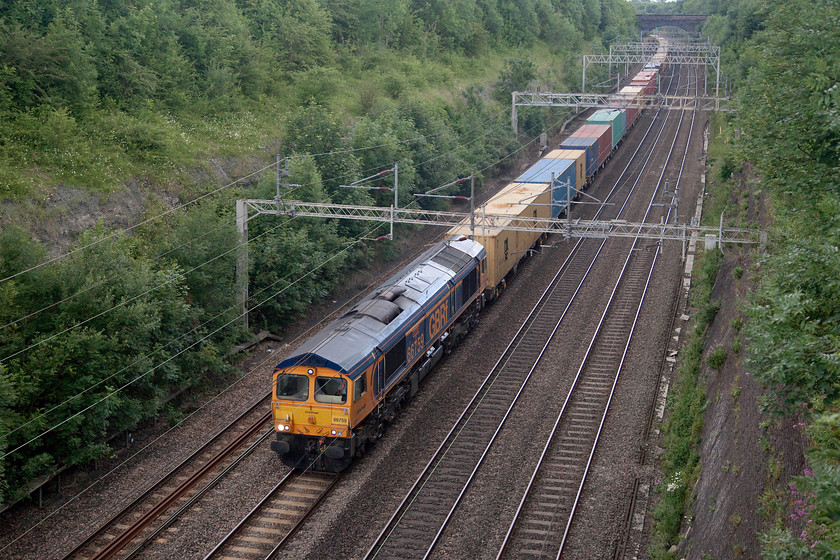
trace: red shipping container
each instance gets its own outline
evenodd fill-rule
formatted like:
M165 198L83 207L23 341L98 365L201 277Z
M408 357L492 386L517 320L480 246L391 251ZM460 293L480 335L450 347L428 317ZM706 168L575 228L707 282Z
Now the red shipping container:
M612 129L610 125L596 125L588 124L582 126L571 135L573 137L598 138L598 166L599 168L611 153Z
M632 79L630 85L633 86L640 86L645 88L645 95L651 95L655 94L657 80L655 71L641 71Z

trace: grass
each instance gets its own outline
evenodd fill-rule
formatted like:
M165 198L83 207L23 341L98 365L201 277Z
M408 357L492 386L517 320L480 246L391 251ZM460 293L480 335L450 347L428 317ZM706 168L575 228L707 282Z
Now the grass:
M664 482L657 487L657 501L653 510L654 524L649 552L651 558L659 560L676 558L669 550L678 540L684 514L690 506L690 494L699 476L701 468L699 452L706 399L706 387L701 375L701 367L704 361L704 344L707 330L720 308L720 301L710 297L722 256L719 250L700 254L696 263L695 276L690 296L691 305L694 309L694 324L688 335L680 356L680 364L670 409L663 427L665 439L660 465L663 480L667 481L679 472L682 483L678 488ZM705 204L703 223L709 225L717 225L729 202L731 190L731 175L735 170L731 154L731 140L721 116L716 116L711 125L713 132L718 133L710 146L707 171L709 195ZM727 347L715 344L705 355L705 364L714 369L721 368L727 357ZM741 387L733 387L730 394L737 401ZM739 518L731 521L736 525L741 523ZM738 466L736 475L741 472Z
M667 550L677 542L684 512L688 505L690 492L699 476L700 466L698 449L703 425L703 412L705 408L705 387L700 376L706 328L715 314L698 309L695 315L695 323L683 349L671 406L663 430L665 435L664 452L660 464L663 480L668 481L679 475L680 484L666 483L660 484L657 490L658 499L653 512L655 521L650 552L651 558L664 559L673 557ZM715 305L709 298L720 258L719 251L700 255L699 270L694 294L706 294L706 305ZM703 301L699 295L694 301Z

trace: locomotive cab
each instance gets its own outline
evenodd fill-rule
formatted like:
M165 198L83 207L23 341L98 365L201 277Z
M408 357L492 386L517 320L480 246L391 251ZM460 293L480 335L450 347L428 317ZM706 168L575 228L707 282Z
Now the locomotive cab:
M347 467L352 457L352 434L350 430L350 404L348 400L349 380L334 371L323 368L305 367L294 367L275 371L273 407L274 423L277 439L271 443L271 448L280 456L283 463L292 468L313 468L317 470L340 471Z

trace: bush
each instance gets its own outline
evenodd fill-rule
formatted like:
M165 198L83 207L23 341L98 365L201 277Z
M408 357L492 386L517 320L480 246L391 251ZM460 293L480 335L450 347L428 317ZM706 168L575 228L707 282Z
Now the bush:
M706 364L713 369L718 370L722 367L726 360L727 356L727 349L723 346L712 346L709 350L706 356Z

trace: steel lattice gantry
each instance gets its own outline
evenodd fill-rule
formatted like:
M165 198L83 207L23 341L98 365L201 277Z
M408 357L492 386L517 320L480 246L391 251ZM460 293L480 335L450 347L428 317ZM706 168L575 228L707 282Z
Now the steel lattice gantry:
M659 240L686 240L696 234L713 234L720 237L722 243L761 243L761 234L758 230L690 225L682 225L655 223L637 223L620 220L607 221L551 218L520 218L512 219L510 215L495 215L477 211L474 216L467 212L459 212L371 206L363 206L293 201L275 199L271 200L242 200L242 211L247 213L240 222L239 215L236 222L244 224L258 214L272 214L277 216L334 218L376 222L442 226L449 227L461 224L472 218L475 232L480 234L484 230L502 229L516 231L545 232L558 232L571 238L638 237Z
M482 210L476 213L428 210L403 208L348 205L295 201L276 198L272 200L238 200L236 204L236 223L240 238L240 250L237 262L237 281L242 313L247 328L248 306L248 256L247 249L248 231L247 224L250 219L262 214L269 214L281 217L309 217L346 219L394 224L398 223L450 227L464 223L472 223L474 232L481 235L483 231L496 229L560 233L567 238L598 238L615 237L651 239L660 242L671 240L682 242L684 256L686 243L694 236L712 237L717 243L756 244L766 244L766 233L757 230L689 225L654 223L636 223L619 220L604 221L572 219L567 209L566 218L512 218L508 215L487 214Z
M713 68L716 74L715 93L713 97L704 92L703 96L692 97L659 95L651 96L641 96L640 100L647 104L657 104L669 109L683 110L687 109L725 111L727 100L719 97L720 79L720 47L705 43L697 44L688 44L676 43L669 46L668 64L702 65ZM511 122L514 133L518 133L518 106L565 106L585 108L606 108L617 107L614 99L610 100L610 94L585 93L518 92L513 92ZM610 75L613 64L623 64L628 67L632 64L646 64L659 47L656 43L641 42L616 45L610 46L610 54L583 55L583 91L586 91L586 70L590 64L610 64Z
M584 93L523 92L512 92L512 129L517 133L518 107L523 106L562 106L586 108L621 108L625 106L616 104L614 94ZM672 110L729 110L726 104L727 100L706 96L702 97L658 95L646 95L637 97L644 105L649 104Z
M675 43L668 46L668 54L669 58L673 56L688 56L695 55L709 57L719 58L720 54L720 47L711 45L707 43ZM660 44L653 42L633 42L613 45L610 46L610 56L640 54L647 54L651 57L658 49Z
M677 44L668 46L667 64L692 65L700 65L713 68L715 74L715 97L719 98L720 76L720 47L708 45ZM653 54L644 47L644 43L636 43L626 47L619 45L612 47L610 54L583 55L582 91L586 91L586 72L588 67L593 64L608 64L612 69L612 65L623 64L627 67L634 64L646 64Z

